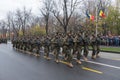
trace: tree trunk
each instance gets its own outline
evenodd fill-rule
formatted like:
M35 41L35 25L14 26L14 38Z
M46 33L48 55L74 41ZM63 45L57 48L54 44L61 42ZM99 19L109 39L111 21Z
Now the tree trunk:
M16 36L19 37L19 33L17 31Z
M46 34L48 34L48 21L46 21L46 27L45 25L46 30Z
M64 26L64 32L66 35L67 31L67 26Z

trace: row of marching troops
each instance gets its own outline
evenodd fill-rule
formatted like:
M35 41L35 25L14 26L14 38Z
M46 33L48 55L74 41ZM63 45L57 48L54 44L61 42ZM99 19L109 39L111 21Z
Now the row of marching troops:
M7 38L0 38L0 43L7 43Z
M64 58L64 60L65 60L69 63L68 66L73 67L72 60L73 60L73 56L77 55L76 56L76 62L79 64L83 63L80 60L82 56L85 61L89 60L87 58L89 51L89 46L92 46L92 54L91 58L94 59L99 56L98 55L100 50L100 40L101 40L99 36L96 37L94 34L90 36L91 35L85 34L84 36L80 33L74 33L76 34L71 33L65 34L60 33L56 33L55 35L36 36L28 37L21 37L13 39L12 44L13 42L13 47L17 49L17 50L21 50L27 53L32 54L36 56L40 56L40 51L43 47L44 53L44 57L48 60L50 60L51 59L49 55L51 54L49 53L53 53L54 54L56 63L59 63L60 59L59 55L61 54Z

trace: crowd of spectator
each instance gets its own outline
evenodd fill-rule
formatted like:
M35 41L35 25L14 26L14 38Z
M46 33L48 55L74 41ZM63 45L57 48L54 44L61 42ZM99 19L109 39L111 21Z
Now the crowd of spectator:
M7 38L0 38L0 43L7 43Z
M108 46L120 46L120 36L101 36L101 45Z

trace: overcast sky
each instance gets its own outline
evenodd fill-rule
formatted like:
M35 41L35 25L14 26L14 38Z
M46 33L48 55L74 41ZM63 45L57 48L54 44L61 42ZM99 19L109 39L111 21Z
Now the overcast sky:
M22 9L24 6L28 9L32 9L32 12L35 14L39 14L39 9L41 5L40 4L40 0L1 0L0 5L0 20L3 19L5 19L6 15L9 11L13 11L12 12L19 8ZM111 0L113 1L115 0Z
M28 9L32 9L32 11L34 14L38 14L39 13L40 1L41 0L2 0L0 3L0 20L5 18L7 13L10 11L14 11L19 8L22 9L24 6Z

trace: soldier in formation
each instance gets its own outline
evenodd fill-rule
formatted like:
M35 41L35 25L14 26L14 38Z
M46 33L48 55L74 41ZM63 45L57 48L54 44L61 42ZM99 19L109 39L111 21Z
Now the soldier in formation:
M13 45L13 49L14 48L19 51L30 54L34 55L38 57L40 56L40 52L43 47L44 51L44 58L46 58L48 60L52 59L50 58L50 54L51 52L54 56L56 64L57 62L58 64L61 60L61 57L60 59L59 54L60 56L61 54L64 59L64 60L68 62L68 66L71 67L73 67L73 57L76 61L76 63L81 64L82 64L81 60L82 56L85 61L89 60L87 59L89 51L89 46L92 46L92 59L96 59L94 58L99 57L100 45L100 36L91 35L93 36L91 37L87 34L86 33L83 37L82 33L78 32L79 33L73 33L69 32L68 34L58 33L57 33L54 35L37 36L29 36L14 38L12 41ZM75 57L77 58L74 58Z
M6 43L7 45L7 38L0 38L0 43Z

